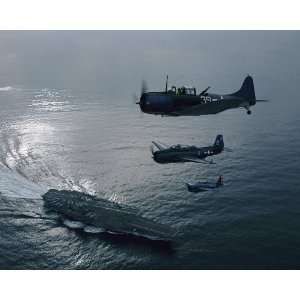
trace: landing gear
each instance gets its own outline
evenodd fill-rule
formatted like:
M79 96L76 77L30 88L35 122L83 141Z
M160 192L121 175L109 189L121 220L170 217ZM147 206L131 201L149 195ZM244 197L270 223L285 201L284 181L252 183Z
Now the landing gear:
M247 110L247 114L250 115L252 113L249 106L248 105L246 106L243 107Z

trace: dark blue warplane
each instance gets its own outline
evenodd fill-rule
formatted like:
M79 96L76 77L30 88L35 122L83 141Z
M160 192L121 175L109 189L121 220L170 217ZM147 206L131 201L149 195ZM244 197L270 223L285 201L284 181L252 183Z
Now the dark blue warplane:
M167 78L165 91L161 92L147 92L145 81L142 86L142 91L140 99L136 104L139 104L141 111L145 113L166 116L193 116L215 114L233 108L245 108L248 114L251 114L250 107L256 104L257 101L268 101L266 100L256 100L254 85L252 77L248 75L245 79L240 89L232 94L221 95L207 92L210 86L197 95L196 88L185 86L178 88L174 86L170 89L168 89L168 75Z
M151 153L152 151L154 161L161 164L170 163L185 162L206 163L210 164L214 162L205 160L209 156L217 155L223 152L224 148L224 141L222 135L217 135L217 136L213 145L205 147L200 147L183 145L179 145L168 146L164 144L156 142L152 142Z
M200 181L196 183L192 184L190 183L186 183L186 184L188 191L196 193L200 192L204 192L216 189L224 185L223 177L221 174L218 178L218 179L216 182Z

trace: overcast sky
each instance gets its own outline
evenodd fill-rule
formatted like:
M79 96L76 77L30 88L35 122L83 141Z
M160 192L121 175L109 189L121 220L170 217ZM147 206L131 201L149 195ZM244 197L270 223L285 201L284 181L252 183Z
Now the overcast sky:
M215 92L232 92L232 86L239 87L244 76L248 73L252 74L258 81L264 81L264 86L274 84L280 78L290 77L291 84L299 82L300 66L299 58L300 48L300 32L244 31L134 31L38 31L27 32L0 31L0 86L15 85L20 85L24 87L38 87L77 88L99 90L105 94L112 93L117 95L128 94L139 88L142 78L147 79L149 86L155 89L162 89L164 85L165 75L169 73L170 83L183 84L193 84L199 88L204 88L208 85L215 87Z

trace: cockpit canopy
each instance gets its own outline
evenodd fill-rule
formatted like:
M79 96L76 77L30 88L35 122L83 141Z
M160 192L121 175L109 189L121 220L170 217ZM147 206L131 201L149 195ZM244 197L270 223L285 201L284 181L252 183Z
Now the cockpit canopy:
M196 149L196 147L194 146L184 145L179 144L175 145L173 145L169 148L171 149L178 150L189 150Z
M195 87L187 86L183 86L179 88L176 88L176 86L172 86L172 89L167 92L169 93L173 93L177 95L187 95L196 96L196 89Z

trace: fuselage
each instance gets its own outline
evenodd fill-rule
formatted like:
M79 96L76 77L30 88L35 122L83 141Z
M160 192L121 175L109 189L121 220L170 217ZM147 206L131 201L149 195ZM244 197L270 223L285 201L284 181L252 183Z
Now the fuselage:
M173 146L170 148L153 152L153 158L156 162L161 163L184 162L186 162L187 157L188 158L193 159L204 159L209 156L215 155L220 153L223 151L223 147L214 146L204 147L199 148L194 146L184 147L180 147L179 145L177 146Z
M156 92L143 93L140 102L141 109L144 113L169 116L190 116L214 114L221 112L228 109L254 105L255 102L252 103L244 98L231 95L221 95L208 93L205 95L176 95L172 93Z

